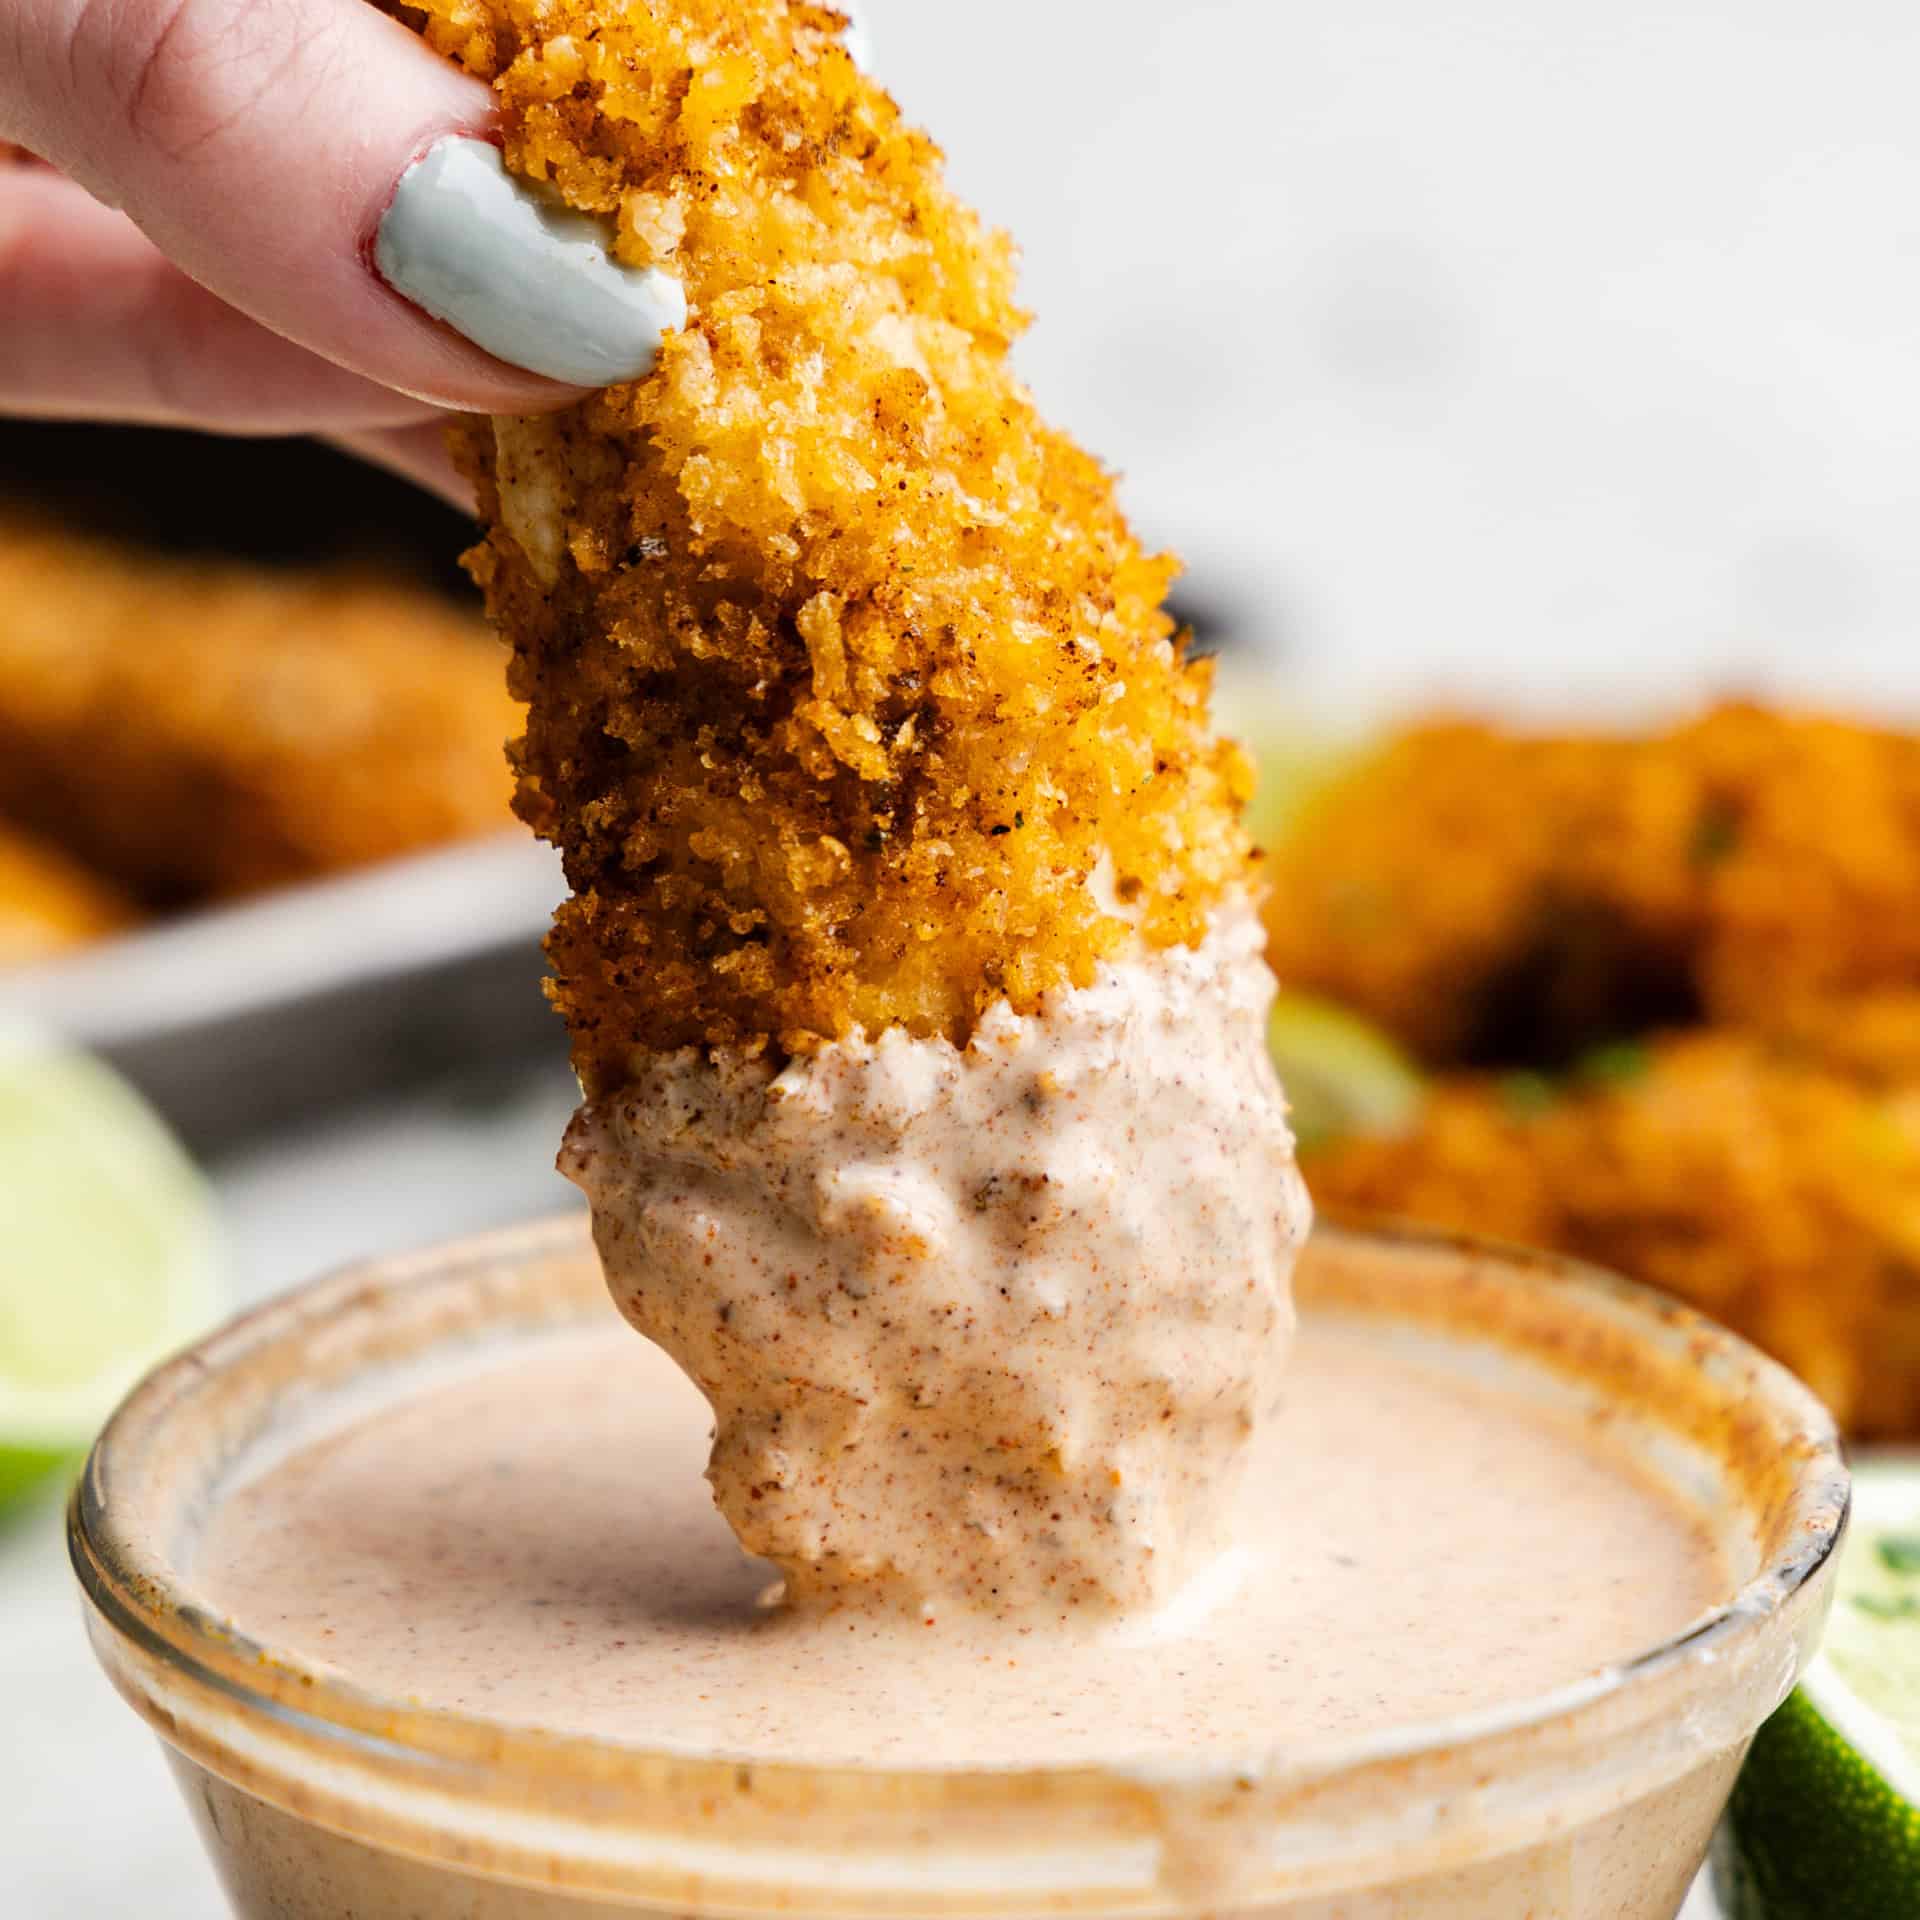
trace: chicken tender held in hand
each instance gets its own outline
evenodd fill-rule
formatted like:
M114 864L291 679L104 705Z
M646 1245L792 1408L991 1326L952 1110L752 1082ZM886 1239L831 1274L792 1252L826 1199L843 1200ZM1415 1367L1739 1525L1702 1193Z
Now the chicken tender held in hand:
M509 169L608 221L619 259L679 276L690 312L649 375L550 417L476 424L464 437L487 537L470 562L515 650L514 689L533 709L520 761L522 813L561 846L574 892L549 945L588 1091L619 1085L635 1053L699 1044L806 1050L860 1028L963 1041L996 999L1022 1013L1124 949L1198 944L1216 902L1250 883L1246 758L1208 730L1206 669L1186 661L1161 604L1174 567L1142 551L1118 509L1112 476L1042 420L1012 371L1014 254L943 185L940 154L845 53L839 13L795 0L690 0L671 6L428 0L427 37L497 87Z

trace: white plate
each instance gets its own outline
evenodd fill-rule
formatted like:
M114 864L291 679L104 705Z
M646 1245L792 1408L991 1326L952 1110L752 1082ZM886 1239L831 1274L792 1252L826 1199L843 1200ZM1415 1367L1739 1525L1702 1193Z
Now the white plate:
M187 916L0 977L0 1013L58 1031L115 1061L199 1147L215 1147L319 1103L362 1095L465 1062L483 1065L565 1048L560 1026L539 992L539 943L564 887L555 853L515 833L435 851Z
M1720 1920L1720 1910L1712 1895L1706 1876L1704 1874L1695 1886L1677 1920Z

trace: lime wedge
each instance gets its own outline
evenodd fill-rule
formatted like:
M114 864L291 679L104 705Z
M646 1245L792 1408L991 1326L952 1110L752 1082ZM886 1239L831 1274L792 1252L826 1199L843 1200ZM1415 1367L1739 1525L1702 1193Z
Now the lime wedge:
M1364 756L1364 749L1355 743L1297 734L1271 732L1245 740L1258 769L1258 784L1247 814L1247 825L1257 845L1270 849L1282 846L1317 805Z
M1269 1047L1289 1103L1295 1135L1301 1147L1309 1148L1349 1133L1393 1131L1407 1124L1420 1103L1424 1086L1419 1072L1392 1040L1364 1019L1334 1002L1301 993L1283 992L1275 999L1268 1026Z
M39 1037L0 1027L0 1508L10 1503L85 1447L126 1388L155 1361L209 1324L215 1297L214 1212L207 1184L164 1124L130 1087L100 1062Z
M1247 813L1247 826L1257 844L1270 850L1283 844L1316 803L1371 752L1372 741L1349 719L1303 711L1299 698L1269 670L1228 658L1218 662L1211 710L1217 727L1243 743L1256 763L1258 783Z
M1856 1464L1854 1511L1824 1645L1788 1704L1761 1730L1741 1777L1716 1850L1715 1877L1728 1920L1913 1920L1920 1912L1920 1455L1870 1457Z

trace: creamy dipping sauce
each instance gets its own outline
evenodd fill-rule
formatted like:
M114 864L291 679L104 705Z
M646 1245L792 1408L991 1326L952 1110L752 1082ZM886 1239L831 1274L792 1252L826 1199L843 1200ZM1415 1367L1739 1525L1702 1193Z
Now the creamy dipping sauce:
M975 1610L1032 1626L1070 1614L1151 1614L1234 1542L1238 1485L1288 1377L1293 1264L1312 1217L1264 1034L1273 985L1251 903L1223 908L1202 945L1122 956L1022 1017L1003 1001L986 1012L967 1048L896 1031L835 1041L779 1070L758 1054L685 1052L637 1059L630 1083L576 1118L560 1165L591 1199L596 1241L616 1304L702 1388L716 1416L713 1495L746 1548L779 1564L794 1603Z
M206 1606L255 1639L397 1698L533 1726L666 1748L788 1762L999 1767L1211 1758L1378 1730L1529 1698L1662 1643L1725 1595L1730 1580L1699 1516L1644 1476L1599 1428L1398 1350L1366 1325L1306 1315L1283 1393L1235 1498L1238 1548L1153 1619L1072 1632L1022 1628L957 1607L928 1621L872 1610L769 1611L760 1604L773 1570L741 1552L702 1479L712 1422L699 1394L666 1358L615 1321L480 1353L410 1384L273 1462L218 1501L187 1573Z

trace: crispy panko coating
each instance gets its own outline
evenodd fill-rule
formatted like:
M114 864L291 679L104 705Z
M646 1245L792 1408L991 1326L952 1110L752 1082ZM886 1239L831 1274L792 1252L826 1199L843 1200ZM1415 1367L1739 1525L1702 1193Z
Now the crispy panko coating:
M1887 1093L1741 1032L1702 1032L1652 1043L1637 1066L1555 1089L1531 1077L1456 1076L1435 1088L1415 1128L1392 1138L1353 1138L1311 1156L1306 1170L1317 1204L1338 1211L1390 1214L1566 1251L1672 1290L1773 1352L1821 1393L1847 1428L1862 1437L1920 1433L1920 1087Z
M509 825L510 778L502 749L521 717L500 683L499 650L481 623L422 591L370 580L284 575L234 564L167 560L31 524L0 524L0 813L31 827L154 908L251 891Z
M798 1051L859 1026L965 1039L980 1011L1002 995L1020 1012L1128 943L1197 943L1221 894L1250 882L1245 756L1209 733L1206 669L1185 660L1161 603L1174 566L1142 552L1117 507L1111 475L1042 421L1012 372L1014 252L945 189L939 152L840 48L841 16L798 0L427 0L428 39L497 86L509 167L613 223L620 258L678 274L691 312L646 381L610 389L553 418L478 425L465 439L488 536L470 562L516 652L513 686L533 710L520 760L522 813L562 847L574 892L548 948L589 1090L618 1083L634 1050L726 1043Z
M131 903L54 848L12 828L0 824L0 969L39 960L130 926L138 918Z
M1402 736L1316 803L1274 858L1270 955L1284 982L1327 992L1378 1019L1430 1063L1564 1060L1606 1036L1689 1019L1782 1028L1872 991L1920 990L1920 737L1832 719L1730 704L1664 732L1636 738L1527 737L1464 721L1425 726Z

